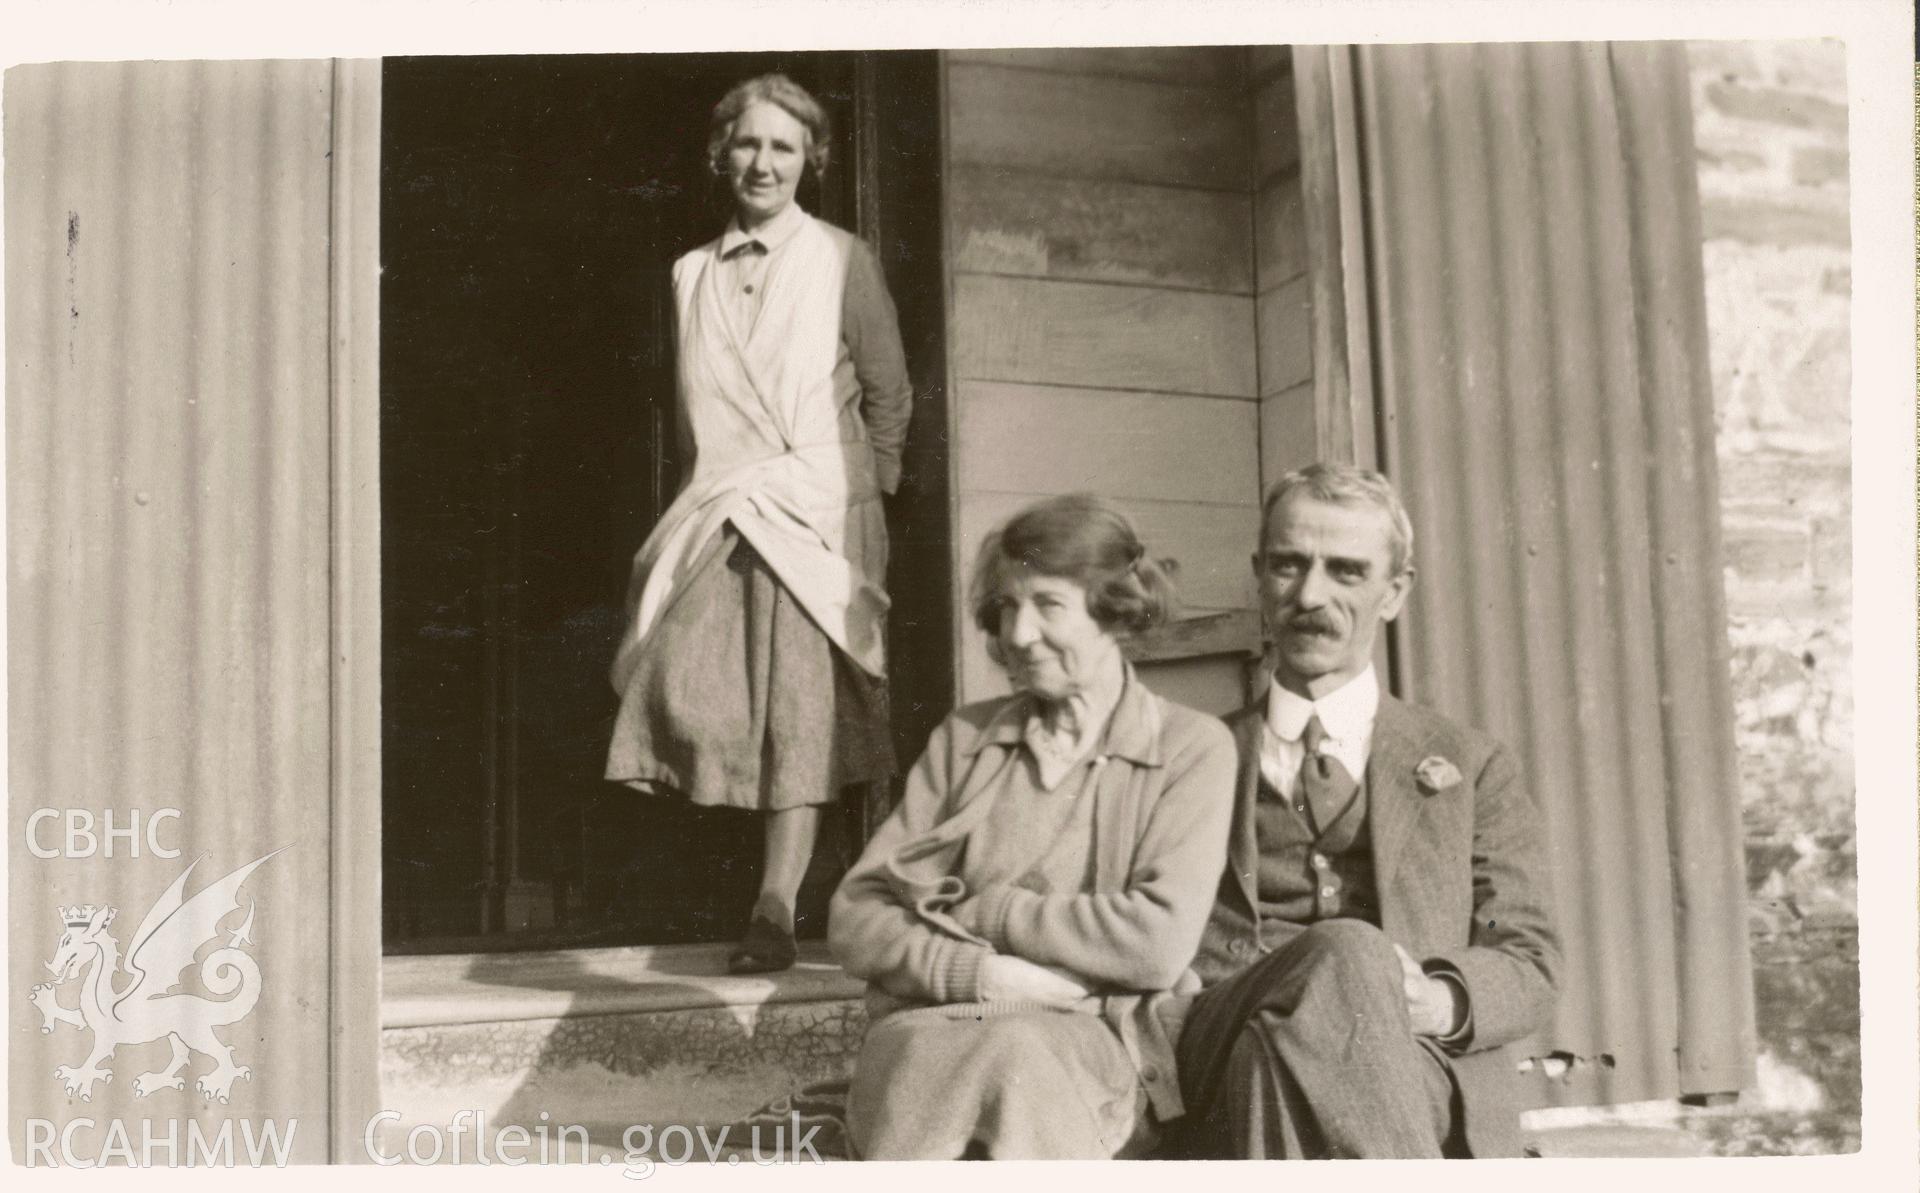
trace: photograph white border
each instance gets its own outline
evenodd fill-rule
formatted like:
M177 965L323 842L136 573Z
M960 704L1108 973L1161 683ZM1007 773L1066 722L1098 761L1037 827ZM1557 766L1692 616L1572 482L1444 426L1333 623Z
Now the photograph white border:
M842 48L1561 40L1841 38L1848 50L1852 214L1854 657L1858 787L1885 792L1916 792L1913 9L1902 0L1652 0L1542 3L1297 0L1293 2L1122 0L691 0L653 3L420 0L273 5L224 0L71 0L45 4L0 3L0 66L37 61ZM1861 1188L1916 1187L1916 1089L1916 800L1881 800L1858 807L1864 1106L1860 1155L1773 1160L1509 1162L1444 1167L1210 1166L1118 1165L1096 1173L1026 1165L995 1166L990 1180L1161 1187L1168 1180L1351 1187L1355 1179L1430 1186L1618 1188L1624 1181L1655 1188L1699 1180L1751 1190L1851 1183ZM779 1180L782 1190L976 1183L983 1171L958 1165L913 1168L840 1164L766 1174L694 1168L655 1172L656 1182ZM462 1168L354 1173L351 1177L427 1187L592 1178L594 1173ZM112 1185L190 1182L198 1189L258 1175L195 1170L90 1174ZM332 1182L344 1174L315 1169L274 1178ZM60 1179L55 1171L16 1172L40 1180Z

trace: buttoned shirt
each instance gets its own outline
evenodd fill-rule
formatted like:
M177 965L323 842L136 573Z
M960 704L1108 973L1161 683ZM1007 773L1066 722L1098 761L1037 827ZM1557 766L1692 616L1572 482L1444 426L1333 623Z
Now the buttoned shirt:
M789 242L806 220L799 205L791 203L774 218L751 232L744 231L736 218L730 221L721 238L719 267L729 315L733 318L737 332L743 339L751 332L764 300L765 279L774 255Z
M1260 757L1261 775L1282 798L1292 800L1305 754L1302 738L1307 722L1317 715L1326 736L1320 751L1339 760L1355 779L1363 778L1370 753L1373 730L1381 693L1375 671L1371 666L1332 693L1311 702L1275 682L1270 685Z

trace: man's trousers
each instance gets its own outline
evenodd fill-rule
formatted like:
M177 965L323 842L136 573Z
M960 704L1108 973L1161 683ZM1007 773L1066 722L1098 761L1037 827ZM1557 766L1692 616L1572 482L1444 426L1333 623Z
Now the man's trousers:
M1200 995L1188 1013L1178 1044L1179 1075L1188 1115L1177 1124L1176 1154L1197 1158L1417 1158L1464 1154L1457 1094L1445 1054L1434 1041L1412 1034L1399 956L1383 931L1360 920L1330 919L1314 923L1288 943Z

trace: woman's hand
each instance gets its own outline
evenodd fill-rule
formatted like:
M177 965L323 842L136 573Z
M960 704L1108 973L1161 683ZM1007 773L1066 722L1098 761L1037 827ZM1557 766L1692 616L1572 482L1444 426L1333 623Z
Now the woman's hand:
M1053 1005L1068 1006L1089 996L1092 992L1088 985L1067 971L1037 964L1010 955L992 954L982 962L979 980L982 1001L1036 1001Z

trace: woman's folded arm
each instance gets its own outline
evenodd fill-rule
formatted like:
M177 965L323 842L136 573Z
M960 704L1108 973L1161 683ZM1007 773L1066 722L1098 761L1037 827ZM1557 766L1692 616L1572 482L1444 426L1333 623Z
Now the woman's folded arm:
M925 752L909 774L903 798L840 884L829 909L829 944L836 961L852 976L871 981L898 997L946 1003L976 1000L979 996L980 966L991 950L932 928L898 899L887 866L904 844L925 834L937 824L946 809L951 731L945 722L932 734Z
M954 909L954 918L999 949L1037 963L1057 966L1101 984L1136 990L1169 989L1184 972L1196 950L1224 868L1237 765L1233 739L1222 723L1195 715L1168 729L1183 740L1165 742L1167 779L1139 841L1126 889L1111 893L1045 895L1007 884L988 888Z

